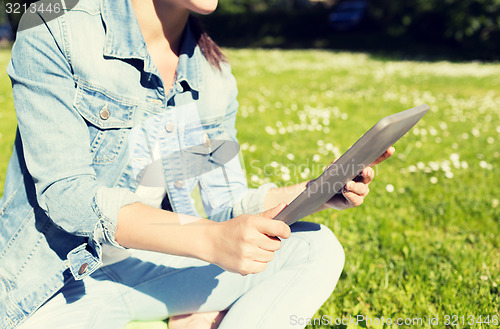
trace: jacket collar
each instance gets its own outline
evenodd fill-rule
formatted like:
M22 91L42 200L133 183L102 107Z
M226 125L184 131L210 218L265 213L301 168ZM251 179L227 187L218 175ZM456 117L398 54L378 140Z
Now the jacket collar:
M148 53L147 48L130 0L101 0L101 8L102 16L105 26L105 43L103 52L104 56L121 59L138 59L143 61L144 65L144 70L159 75L157 70ZM187 82L190 88L198 90L201 85L200 64L200 56L203 56L194 37L188 22L184 32L177 70L174 84L179 84L183 81Z

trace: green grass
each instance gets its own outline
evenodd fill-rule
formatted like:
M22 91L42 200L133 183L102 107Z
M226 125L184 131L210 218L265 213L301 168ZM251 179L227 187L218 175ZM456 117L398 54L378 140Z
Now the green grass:
M443 328L444 315L499 316L500 252L500 190L498 181L500 158L498 145L500 138L500 64L432 62L410 62L378 59L362 54L320 51L236 50L231 49L227 51L238 82L240 109L237 125L239 139L242 147L249 184L254 187L270 180L282 185L316 177L327 164L344 151L381 117L425 102L432 108L415 129L396 144L396 155L376 169L376 178L371 186L371 192L362 207L344 211L327 211L313 215L308 219L331 226L347 252L345 268L335 291L317 314L338 318L361 315L377 318L425 318L439 316L440 325L432 327ZM2 185L15 131L15 121L8 79L4 73L0 80L0 181ZM127 329L165 329L165 323L133 323ZM490 328L483 324L452 326L448 328ZM0 54L1 65L5 67L9 54L4 52ZM368 324L359 327L377 328L381 327ZM431 327L426 321L421 327ZM333 328L318 325L313 328Z

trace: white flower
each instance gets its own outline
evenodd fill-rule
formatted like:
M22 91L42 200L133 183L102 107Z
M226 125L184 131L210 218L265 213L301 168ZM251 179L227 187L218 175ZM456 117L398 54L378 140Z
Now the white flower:
M266 126L265 129L266 133L268 133L270 135L274 135L276 134L276 130L273 128L269 126Z
M294 158L295 158L293 154L289 153L288 153L286 157L290 160L294 160Z
M315 162L319 162L320 160L320 155L316 154L314 154L312 158L313 161Z
M429 164L430 168L434 171L438 171L439 169L439 165L438 163L434 161L430 161Z
M390 193L394 192L395 189L393 185L391 184L387 184L386 187L386 191Z
M282 164L281 168L281 172L288 174L290 173L290 169L286 166L283 166Z
M459 161L460 156L456 153L452 153L450 156L450 160L453 162L455 162Z
M445 172L445 177L449 179L453 178L454 176L453 172L449 171Z
M439 181L438 180L436 176L435 178L434 176L430 178L430 183L435 184Z

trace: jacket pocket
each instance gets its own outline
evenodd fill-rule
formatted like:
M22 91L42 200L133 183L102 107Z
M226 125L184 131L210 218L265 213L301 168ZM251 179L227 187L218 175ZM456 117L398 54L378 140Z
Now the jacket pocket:
M126 148L127 136L133 124L133 119L135 104L117 96L112 95L104 90L98 88L85 85L79 85L75 101L74 106L79 113L86 121L88 126L90 138L90 150L94 156L93 164L104 164L114 161Z

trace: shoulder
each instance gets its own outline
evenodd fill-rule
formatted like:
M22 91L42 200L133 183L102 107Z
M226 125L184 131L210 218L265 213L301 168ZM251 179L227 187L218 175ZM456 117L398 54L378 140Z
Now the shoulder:
M101 12L100 4L100 0L81 0L76 2L74 1L59 3L47 3L43 2L32 12L29 8L22 16L18 28L18 32L16 36L16 42L20 43L27 39L34 40L53 39L58 46L62 48L64 39L68 37L68 29L77 29L85 31L88 24L92 22L88 19L93 16L100 16ZM41 8L41 4L46 4Z

